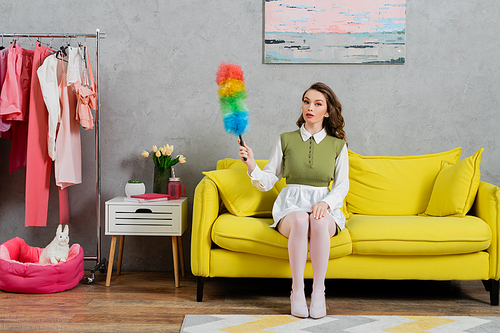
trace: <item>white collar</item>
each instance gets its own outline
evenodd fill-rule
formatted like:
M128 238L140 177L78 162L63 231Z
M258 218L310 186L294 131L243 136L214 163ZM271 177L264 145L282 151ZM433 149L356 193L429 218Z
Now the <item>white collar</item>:
M327 135L325 130L324 128L316 134L312 135L305 129L305 123L301 126L300 131L303 141L305 141L307 140L312 136L317 144L319 144L326 136Z

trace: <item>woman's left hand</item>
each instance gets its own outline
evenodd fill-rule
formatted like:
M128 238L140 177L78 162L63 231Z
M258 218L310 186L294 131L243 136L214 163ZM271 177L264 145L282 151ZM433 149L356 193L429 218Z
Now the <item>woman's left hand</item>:
M312 206L311 209L311 213L314 218L318 220L324 217L325 217L326 214L328 209L329 209L329 205L325 202L324 201L320 201L319 203Z

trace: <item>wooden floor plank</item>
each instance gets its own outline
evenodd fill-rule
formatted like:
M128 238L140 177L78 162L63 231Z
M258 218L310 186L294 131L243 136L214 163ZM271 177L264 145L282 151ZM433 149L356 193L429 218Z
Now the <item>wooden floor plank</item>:
M206 279L203 302L195 302L197 281L192 275L181 279L181 286L175 289L173 273L156 272L124 272L119 277L114 276L110 287L105 287L105 274L97 274L93 284L81 284L69 291L52 294L23 294L0 292L0 331L11 332L179 332L185 314L231 314L274 315L290 313L289 295L290 291L290 279ZM330 280L326 282L327 312L331 315L425 315L448 316L500 316L500 306L489 306L489 296L480 281L376 281ZM310 294L311 282L306 280L306 293Z
M134 315L129 314L125 315L119 314L105 314L94 313L90 314L78 314L69 322L74 323L103 323L128 324L133 325L137 323L161 324L161 325L182 323L183 317L184 319L184 314L180 315L168 315L160 313L154 313Z
M49 324L41 323L29 323L7 324L0 323L0 331L5 332L74 332L78 333L93 332L111 332L141 333L146 332L157 333L178 333L180 330L180 325L176 324L134 324L122 323L116 324L94 323Z

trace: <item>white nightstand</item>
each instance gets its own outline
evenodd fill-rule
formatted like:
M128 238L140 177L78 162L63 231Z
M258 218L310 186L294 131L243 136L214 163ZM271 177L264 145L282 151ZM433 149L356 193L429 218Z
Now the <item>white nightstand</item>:
M120 276L123 251L124 239L125 235L143 236L171 236L172 240L172 246L175 282L176 287L180 287L179 278L178 256L180 253L182 276L185 276L184 260L182 244L182 235L187 227L187 198L183 197L177 200L149 202L134 202L124 201L124 197L117 197L105 202L105 235L112 235L106 282L106 286L110 286L117 236L120 236L120 241L117 274Z

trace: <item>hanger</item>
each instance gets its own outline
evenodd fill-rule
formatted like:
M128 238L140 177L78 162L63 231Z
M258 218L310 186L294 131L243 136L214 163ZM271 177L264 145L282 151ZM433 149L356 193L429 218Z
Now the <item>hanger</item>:
M64 59L67 55L67 46L66 48L63 44L58 51L56 53L56 58L63 61L68 62L68 60Z
M65 50L64 50L62 46L61 45L61 49L60 50L56 52L56 58L65 62L68 62L68 60L64 59L67 55Z
M57 51L53 49L51 44L52 40L49 44L43 43L42 42L40 37L39 37L36 42L37 44L38 42L38 46L42 46L42 45L46 47L55 53L56 51L57 53Z
M28 37L29 45L34 46L35 46L36 42L32 42L34 41L32 40L30 34L28 34Z
M0 46L0 50L4 49L5 48L3 44L4 44L4 34L2 34L2 44Z
M87 87L91 86L90 85L90 73L88 68L88 64L90 61L90 59L87 59L87 47L85 42L84 47L84 68L85 66L84 73L85 73L84 84ZM86 37L85 40L86 42Z
M60 60L67 61L68 60L62 59L67 56L67 46L64 46L64 39L62 43L62 44L56 54L56 58Z
M54 38L52 37L51 41L47 44L48 43L42 43L42 38L40 37L38 37L36 42L40 45L38 46L42 46L42 45L46 47L55 52L56 52L56 50L52 48L52 42Z
M67 46L62 45L60 48L60 52L65 56L67 56Z
M86 47L87 42L87 38L85 35L83 45L81 45L81 51L83 55L84 69L84 74L82 80L84 81L83 84L83 85L87 87L90 85L88 75L87 56L87 45Z

